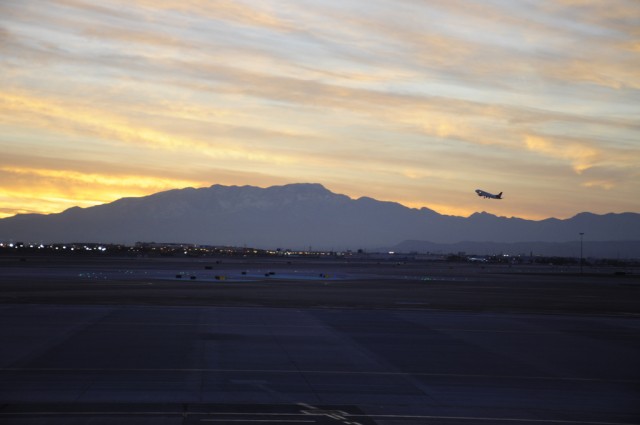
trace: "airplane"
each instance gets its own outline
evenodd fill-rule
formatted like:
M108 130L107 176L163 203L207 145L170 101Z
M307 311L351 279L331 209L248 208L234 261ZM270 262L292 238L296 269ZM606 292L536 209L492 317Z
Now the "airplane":
M502 199L502 195L503 191L498 194L497 195L489 193L479 189L476 189L475 191L478 195L479 196L490 199Z

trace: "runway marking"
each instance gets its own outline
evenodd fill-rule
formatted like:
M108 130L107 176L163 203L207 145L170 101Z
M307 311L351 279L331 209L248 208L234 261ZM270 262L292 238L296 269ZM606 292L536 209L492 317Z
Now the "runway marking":
M0 412L0 416L40 416L45 415L50 416L59 415L63 416L72 415L78 416L89 415L116 416L126 416L130 415L135 416L154 416L158 415L165 416L183 416L183 412L163 412L149 411L135 412L95 411L77 412L67 411L38 411L34 412ZM189 413L189 415L193 415L195 413Z
M276 412L191 412L190 415L212 415L210 416L219 415L227 415L234 416L232 415L253 416L294 416L305 417L308 415L301 413L288 413L284 412L280 413Z
M91 283L90 285L91 287L100 286L108 286L112 287L117 286L127 286L125 287L134 286L147 286L152 285L154 284L150 282L148 283L132 283L112 282L99 282L95 283Z
M158 368L47 368L0 368L0 372L62 372L66 373L73 372L107 372L111 373L118 372L186 372L231 373L261 373L284 374L305 374L328 375L395 376L416 377L471 378L484 379L489 378L493 379L538 380L560 381L620 383L629 384L640 384L640 380L626 379L587 378L571 377L531 376L490 375L474 374L452 374L417 372L388 372L366 371L342 371L308 370L238 369L219 369L187 368L183 369L171 368L164 369Z
M640 423L620 422L587 421L552 419L504 418L470 416L466 417L458 416L424 415L413 415L353 414L341 412L340 417L325 414L333 411L326 411L309 406L312 410L318 409L317 416L327 416L332 418L346 421L345 424L357 424L357 422L349 422L347 418L392 419L422 420L426 419L443 420L478 421L505 422L520 422L546 424L605 425L640 425ZM0 416L42 416L63 415L84 416L95 415L126 416L130 415L137 416L179 416L183 413L173 412L155 412L151 411L141 412L116 412L112 411L80 412L48 412L0 412ZM202 418L200 422L230 422L271 423L316 423L316 420L290 419L214 419ZM219 412L215 413L195 412L188 412L187 416L216 415L281 416L299 416L302 414L280 413L263 413ZM303 402L298 405L308 406ZM305 416L309 415L314 413L306 413Z
M103 411L82 411L78 412L70 411L47 411L13 412L4 412L0 411L0 416L21 415L21 416L38 415L75 415L79 416L86 415L169 415L176 415L181 416L185 413L176 411ZM187 415L192 416L213 416L217 415L234 416L289 416L308 417L308 415L303 413L294 413L254 412L250 413L242 412L187 412Z
M182 416L182 413L172 412L109 412L99 412L0 412L0 417L5 416L53 416L57 415L64 416L93 416L97 415L102 416L176 416ZM258 422L267 423L316 423L316 420L298 420L276 419L200 419L201 422L247 422L254 423ZM273 415L274 416L285 416L286 414L253 413L252 415L263 416ZM186 414L189 416L200 415L208 415L212 413L198 413L195 412ZM243 413L218 413L222 415L247 415Z
M516 418L475 417L440 416L422 415L355 415L350 414L347 416L360 417L365 417L374 419L378 418L382 419L386 418L393 419L428 419L451 420L487 421L497 422L524 422L531 423L560 424L600 425L639 425L638 423L618 422L583 421L566 420L556 419L538 419Z
M349 416L353 416L370 417L367 415L350 415L350 414L340 410L327 410L323 409L310 405L306 403L298 403L298 405L307 408L301 412L307 415L321 416L325 416L332 419L340 421L344 425L363 425L359 422L352 422L345 417Z
M237 422L260 423L316 423L316 420L271 420L249 419L200 419L201 422Z

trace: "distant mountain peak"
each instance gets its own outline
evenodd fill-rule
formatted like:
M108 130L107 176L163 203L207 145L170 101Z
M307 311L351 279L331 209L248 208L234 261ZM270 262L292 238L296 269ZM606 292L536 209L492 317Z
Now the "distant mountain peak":
M278 186L272 186L266 189L270 190L279 190L287 192L301 193L312 194L332 194L334 193L325 188L322 184L316 183L294 183Z
M280 186L271 186L274 187L278 187L290 189L305 190L320 191L325 192L329 192L329 190L325 188L322 184L318 183L293 183Z
M485 211L481 211L483 212L475 212L468 217L471 218L479 218L498 217L493 214L489 213Z
M589 240L640 240L640 213L598 215L584 212L568 220L551 219L536 221L515 218L499 217L484 211L465 217L442 215L427 208L409 208L396 202L381 201L365 196L355 199L332 192L319 183L296 183L269 187L213 185L209 187L170 190L139 198L124 198L107 204L85 208L73 207L59 214L19 216L0 219L0 241L17 240L51 243L80 241L93 242L133 243L140 241L178 241L195 244L250 246L258 248L305 248L312 246L317 249L368 249L394 245L404 240L418 240L442 243L453 243L464 240L473 241L514 242L533 241L562 242L576 240L579 232L588 232Z

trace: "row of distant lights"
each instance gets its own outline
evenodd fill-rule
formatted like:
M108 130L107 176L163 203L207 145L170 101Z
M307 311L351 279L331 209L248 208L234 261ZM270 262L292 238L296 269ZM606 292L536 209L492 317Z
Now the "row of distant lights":
M103 246L90 247L86 245L82 247L61 245L63 246L36 244L29 244L27 245L11 243L4 243L0 242L0 248L23 248L27 247L31 249L45 249L79 251L97 251L106 252L107 248ZM311 254L325 256L331 256L336 254L332 252L316 251L295 251L267 250L266 253L272 255L282 255L286 256L295 255L307 255ZM194 252L209 252L210 250L206 248L189 248L184 250L184 254L187 255ZM159 248L153 247L152 250L169 251L174 249L170 247L161 247ZM217 252L234 253L238 251L231 249L222 250L218 249ZM249 253L257 254L259 250L246 251ZM339 251L338 255L343 255L345 254Z
M265 253L272 255L294 256L297 255L311 255L328 256L341 255L345 254L341 252L335 253L331 251L290 251L266 250Z
M32 249L36 248L39 249L44 249L49 248L47 249L61 250L59 249L65 250L69 249L71 251L79 250L92 251L97 251L106 252L107 248L102 246L93 247L93 248L85 245L81 249L74 246L67 247L66 245L61 246L46 246L42 244L37 245L33 244L29 244L28 247ZM18 248L27 247L25 246L12 243L5 244L0 242L0 248L8 247L9 248Z

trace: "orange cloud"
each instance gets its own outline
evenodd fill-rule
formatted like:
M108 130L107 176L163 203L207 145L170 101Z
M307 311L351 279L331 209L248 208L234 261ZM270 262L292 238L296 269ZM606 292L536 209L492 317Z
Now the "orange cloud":
M0 172L7 183L0 191L0 203L4 206L0 214L0 218L26 212L49 213L59 212L72 206L79 206L86 207L113 201L123 197L142 196L178 187L197 187L206 186L208 182L170 178L161 178L142 175L114 175L99 173L83 173L71 170L24 168L8 166L0 166Z
M181 187L206 175L207 184L313 181L351 185L353 193L385 199L423 199L424 190L442 186L462 196L456 202L442 192L427 192L440 205L470 205L466 194L478 177L541 187L570 187L589 199L593 188L615 188L617 202L627 202L637 190L638 124L633 87L640 87L636 17L640 10L625 1L567 0L509 5L454 0L404 3L387 7L381 2L229 2L222 0L117 0L99 3L86 0L58 0L36 8L29 2L0 2L0 54L5 85L0 97L0 164L26 196L41 194L45 212L55 203L76 196L78 205L161 189L170 184ZM25 212L34 205L29 198L22 198Z
M594 148L575 142L566 142L562 147L549 140L539 136L530 136L525 136L525 143L527 148L532 151L554 158L568 160L572 165L572 167L577 174L580 174L586 170L594 166L602 156L601 152Z
M291 163L295 160L283 154L271 153L267 151L230 144L220 140L188 137L175 132L164 131L139 123L133 123L131 118L126 118L103 109L94 109L90 105L59 100L5 92L0 98L0 116L5 116L1 120L7 122L17 121L54 130L96 136L114 142L139 144L151 148L172 151L185 150L196 151L201 155L217 159L231 159L277 163Z
M141 175L111 175L96 173L83 173L71 170L40 169L0 166L0 170L8 173L21 174L47 178L52 178L66 181L70 183L97 184L102 186L123 187L136 187L146 189L150 188L155 189L163 189L176 187L197 186L204 182L199 181L152 177Z
M584 188L585 187L591 188L594 187L601 188L607 190L613 189L615 187L615 183L613 181L607 180L594 180L583 183Z

